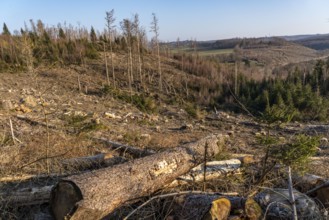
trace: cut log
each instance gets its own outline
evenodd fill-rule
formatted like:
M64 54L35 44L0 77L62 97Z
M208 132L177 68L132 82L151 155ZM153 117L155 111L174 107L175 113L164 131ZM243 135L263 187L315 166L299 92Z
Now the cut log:
M127 160L121 157L114 156L110 153L106 154L105 153L101 153L96 155L83 157L66 159L61 162L65 169L71 170L72 169L77 170L81 170L79 171L90 169L103 167L110 166L121 163L126 162Z
M104 168L91 172L73 176L62 180L53 188L51 199L51 208L56 219L63 219L68 216L74 219L100 219L111 213L120 206L129 201L152 193L170 183L178 177L186 173L192 168L202 161L205 146L208 145L208 157L213 156L221 151L221 147L217 144L222 144L223 138L219 135L212 135L196 142L185 145L181 147L132 161L109 168Z
M24 188L18 191L10 192L11 193L0 194L0 198L1 198L5 201L12 201L11 204L15 204L18 206L27 206L32 204L28 198L35 198L38 194L41 197L34 200L33 204L40 204L49 202L51 189L55 186L53 185L45 187ZM239 168L238 163L230 164L234 160L229 160L225 161L212 161L207 163L207 168L206 177L206 181L216 177L226 176L230 174L238 174L240 169ZM172 187L188 183L192 181L192 177L196 170L200 171L193 181L203 181L203 171L200 170L200 167L204 165L202 164L194 168L187 174L183 175L179 177L167 186ZM55 176L34 176L23 176L15 178L8 178L7 180L15 181L20 180L20 181L38 177L41 178L54 178ZM119 158L111 158L101 161L104 166L102 167L106 167L117 164L113 159L118 159L121 163L125 159L118 157ZM69 176L67 174L66 175L56 176L57 178ZM238 195L236 193L231 193L230 196ZM215 166L211 168L208 165L215 164ZM78 160L83 158L72 158ZM202 173L202 178L200 177L200 173Z
M2 193L0 195L1 201L2 199L4 200L0 202L0 206L4 207L8 206L11 207L15 207L33 205L49 202L50 194L51 190L53 186L49 186L30 188L24 188L17 191L12 192Z
M7 203L7 201L17 206L25 206L45 203L49 203L51 189L55 186L50 184L50 186L42 187L24 188L17 191L13 191L9 193L4 193L0 194L0 198ZM223 175L234 174L239 173L239 168L238 166L232 169L232 167L228 167L224 164L229 164L231 160L226 161L212 161L207 163L207 165L212 164L216 164L215 169L218 173L219 177ZM181 176L168 185L171 187L187 183L192 180L186 180L187 176L189 179L192 175L190 171L189 173ZM34 176L33 175L29 176L13 177L6 179L7 181L11 180L13 182L19 180L19 181L26 180L33 178L54 178L54 175L50 176L42 175L44 176ZM110 158L100 162L107 164L105 166L105 167L117 164L112 160L117 158ZM210 171L206 173L206 179L208 180L214 177L214 170L210 168ZM199 165L191 170L200 169L201 165ZM67 174L62 176L57 175L56 178L69 176ZM236 193L230 193L230 196L234 196L239 195ZM193 181L202 181L202 178L198 178ZM123 158L118 158L122 163ZM72 158L77 160L82 158ZM36 198L39 194L41 198ZM33 203L31 203L30 199L33 199ZM4 203L0 201L0 204L4 204ZM194 171L192 173L196 173Z
M216 207L212 211L211 209L213 202L219 199L223 198L227 199L230 203L230 209L233 210L244 209L245 205L246 199L242 197L224 197L221 195L204 195L206 194L199 195L190 194L186 195L178 196L173 199L173 208L172 212L174 216L178 219L189 219L198 220L210 218L211 220L211 212L216 210Z
M0 178L0 183L13 182L20 182L29 180L33 179L46 178L54 178L62 176L62 175L55 173L51 173L53 174L43 174L39 175L31 174L26 174L11 176L4 176Z
M232 160L218 161L211 161L206 163L206 180L216 179L217 178L233 174L237 174L240 172L241 162L240 160L236 159L230 159ZM187 183L200 182L204 180L204 164L201 164L195 167L186 174L179 177L174 181L167 186L169 187L175 187L175 186L187 184Z
M108 149L109 147L112 151L113 150L120 152L122 155L123 156L126 154L128 154L135 158L138 158L147 156L151 155L155 153L155 151L148 149L140 149L135 147L129 146L123 144L108 140L104 138L94 138L94 140L102 142L108 145Z
M319 176L310 174L307 174L301 177L295 177L294 182L295 180L295 187L301 191L305 193L311 197L316 199L316 201L319 201L323 207L328 208L329 206L329 180Z
M26 181L31 179L52 178L64 177L70 175L80 173L76 171L82 171L93 168L107 167L126 162L128 160L124 158L116 156L112 156L109 154L97 154L97 155L85 157L75 158L66 159L61 162L65 169L70 170L74 169L73 170L76 172L70 172L59 174L54 173L50 174L34 175L36 174L27 174L11 176L4 176L0 178L0 182L7 182Z
M260 206L263 210L265 214L265 218L270 220L279 219L292 219L293 215L293 210L289 195L289 189L284 189L277 188L273 189L267 189L256 195L255 199ZM322 219L321 214L317 205L311 198L304 194L294 190L293 192L295 199L295 203L297 211L297 217L300 219Z
M223 197L213 201L209 212L211 219L224 220L226 220L228 217L230 213L231 209L231 205L230 200L224 197ZM203 219L205 219L204 217Z

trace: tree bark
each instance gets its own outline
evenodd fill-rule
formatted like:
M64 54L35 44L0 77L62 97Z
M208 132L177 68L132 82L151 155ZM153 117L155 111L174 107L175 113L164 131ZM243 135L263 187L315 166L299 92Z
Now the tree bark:
M112 212L121 205L129 201L152 193L175 180L178 176L182 175L201 162L204 154L204 148L207 143L208 149L208 156L213 156L222 150L218 143L222 144L223 138L219 135L212 135L196 142L184 145L175 149L146 157L129 162L110 168L104 168L96 171L70 177L62 180L53 188L51 199L51 208L56 219L64 219L67 215L74 219L101 219Z

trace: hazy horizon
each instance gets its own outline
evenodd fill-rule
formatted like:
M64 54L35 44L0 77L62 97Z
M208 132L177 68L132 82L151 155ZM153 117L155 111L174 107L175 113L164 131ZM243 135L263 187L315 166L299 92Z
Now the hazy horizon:
M266 1L254 0L213 1L209 0L199 1L184 0L176 1L171 0L161 1L155 1L139 0L138 2L131 0L116 1L112 0L106 2L99 0L92 1L82 0L59 1L15 0L3 0L0 10L0 24L6 23L11 32L24 28L24 22L29 25L29 20L32 19L36 22L39 18L47 27L55 26L59 23L64 24L80 25L90 29L92 25L96 30L101 31L105 28L105 12L114 9L116 20L115 24L119 30L119 22L125 18L131 18L134 13L139 13L141 25L146 29L149 36L153 36L149 32L150 23L152 18L152 12L156 13L159 20L160 36L160 41L175 41L178 37L182 40L192 40L204 41L233 38L283 36L317 34L329 33L329 15L326 11L329 7L329 1L323 0L270 0Z

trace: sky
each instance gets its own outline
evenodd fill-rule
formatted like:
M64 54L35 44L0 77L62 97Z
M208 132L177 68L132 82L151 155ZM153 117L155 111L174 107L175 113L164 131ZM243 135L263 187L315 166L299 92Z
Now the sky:
M85 26L89 29L92 25L97 30L102 31L105 27L105 12L114 9L117 27L119 30L119 23L125 18L132 18L133 14L139 14L141 24L147 31L150 38L153 34L149 32L153 13L155 13L159 21L159 40L164 41L176 41L178 37L182 40L213 40L240 37L255 37L329 33L329 0L0 0L0 23L2 32L2 24L6 23L10 31L18 30L32 19L36 22L39 18L47 26L55 26L59 23Z

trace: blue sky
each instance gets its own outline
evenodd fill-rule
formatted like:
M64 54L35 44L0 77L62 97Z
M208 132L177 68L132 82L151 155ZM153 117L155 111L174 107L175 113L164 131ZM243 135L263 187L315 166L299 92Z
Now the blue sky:
M105 11L115 10L116 23L118 27L121 20L125 18L131 18L134 13L139 13L142 26L149 31L153 11L159 19L160 37L161 41L175 41L178 37L182 40L188 39L205 40L211 40L238 37L253 37L287 35L329 33L329 0L88 0L0 0L0 26L4 21L11 31L24 27L24 21L28 24L30 19L36 21L40 19L49 26L66 23L76 26L80 24L88 28L92 26L99 30L103 30L105 26Z

